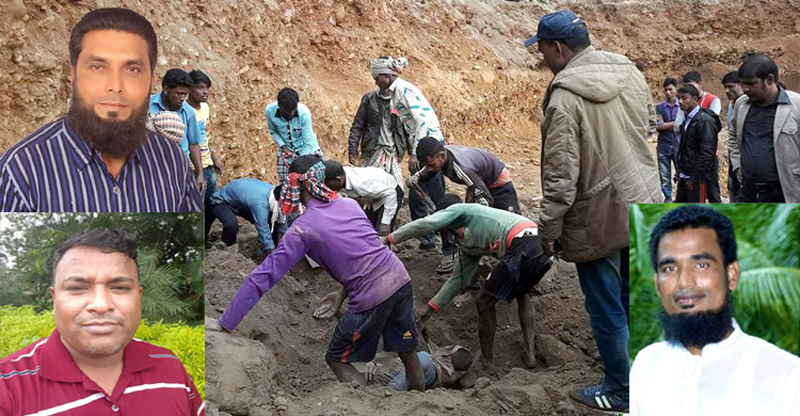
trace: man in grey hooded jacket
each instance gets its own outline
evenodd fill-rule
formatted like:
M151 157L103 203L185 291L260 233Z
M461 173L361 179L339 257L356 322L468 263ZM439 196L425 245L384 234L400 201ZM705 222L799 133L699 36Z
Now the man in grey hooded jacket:
M546 254L551 255L562 245L561 257L576 264L596 342L604 363L605 378L603 384L572 390L569 397L594 410L609 412L627 412L629 396L628 329L628 205L632 203L655 203L661 200L658 170L647 141L648 136L655 133L656 119L651 92L641 72L625 56L596 50L592 48L587 25L571 11L563 10L541 17L536 35L525 42L527 48L537 43L546 64L555 75L545 94L543 105L541 170L543 195L540 218L540 233Z

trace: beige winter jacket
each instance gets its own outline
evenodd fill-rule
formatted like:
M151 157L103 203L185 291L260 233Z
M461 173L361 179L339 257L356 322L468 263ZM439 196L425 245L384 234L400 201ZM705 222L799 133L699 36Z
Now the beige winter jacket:
M540 234L547 240L560 239L563 247L562 258L574 262L586 262L604 257L629 245L629 204L662 202L657 167L646 140L655 133L656 119L651 93L644 77L631 61L621 55L599 51L589 47L575 56L550 84L543 103L544 117L542 124L542 160L541 165L543 193Z
M776 110L773 128L773 143L778 175L786 203L800 203L800 127L800 94L786 90L789 103L779 103ZM731 159L732 169L738 169L741 165L741 146L745 120L752 104L746 94L736 100L733 118L732 127L729 131L728 143Z

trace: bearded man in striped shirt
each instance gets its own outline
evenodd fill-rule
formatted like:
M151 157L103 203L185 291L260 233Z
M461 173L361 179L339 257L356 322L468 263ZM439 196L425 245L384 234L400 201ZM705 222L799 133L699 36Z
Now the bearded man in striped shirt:
M150 93L155 80L154 73L157 57L157 36L150 22L140 15L127 9L109 8L94 10L83 17L72 29L69 44L72 90L67 116L44 126L6 151L0 158L0 212L201 212L203 205L188 161L176 143L146 129L146 124Z

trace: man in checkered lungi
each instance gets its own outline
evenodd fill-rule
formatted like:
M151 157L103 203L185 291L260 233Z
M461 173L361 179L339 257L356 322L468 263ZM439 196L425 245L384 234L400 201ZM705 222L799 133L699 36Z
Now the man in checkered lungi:
M314 154L322 156L322 152L319 147L316 135L313 130L310 109L301 103L297 92L290 88L283 88L278 94L276 102L269 104L266 108L266 115L267 125L271 136L278 146L277 157L277 172L280 183L284 183L288 176L290 163L299 156Z

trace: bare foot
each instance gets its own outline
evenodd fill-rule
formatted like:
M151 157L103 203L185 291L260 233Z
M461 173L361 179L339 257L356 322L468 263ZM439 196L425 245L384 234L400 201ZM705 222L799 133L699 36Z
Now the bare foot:
M496 368L493 361L493 357L488 359L485 356L481 355L480 362L481 360L482 367L484 371L493 375L496 373Z
M528 369L533 369L537 367L536 358L535 360L535 355L528 352L523 352L522 357L524 363Z

